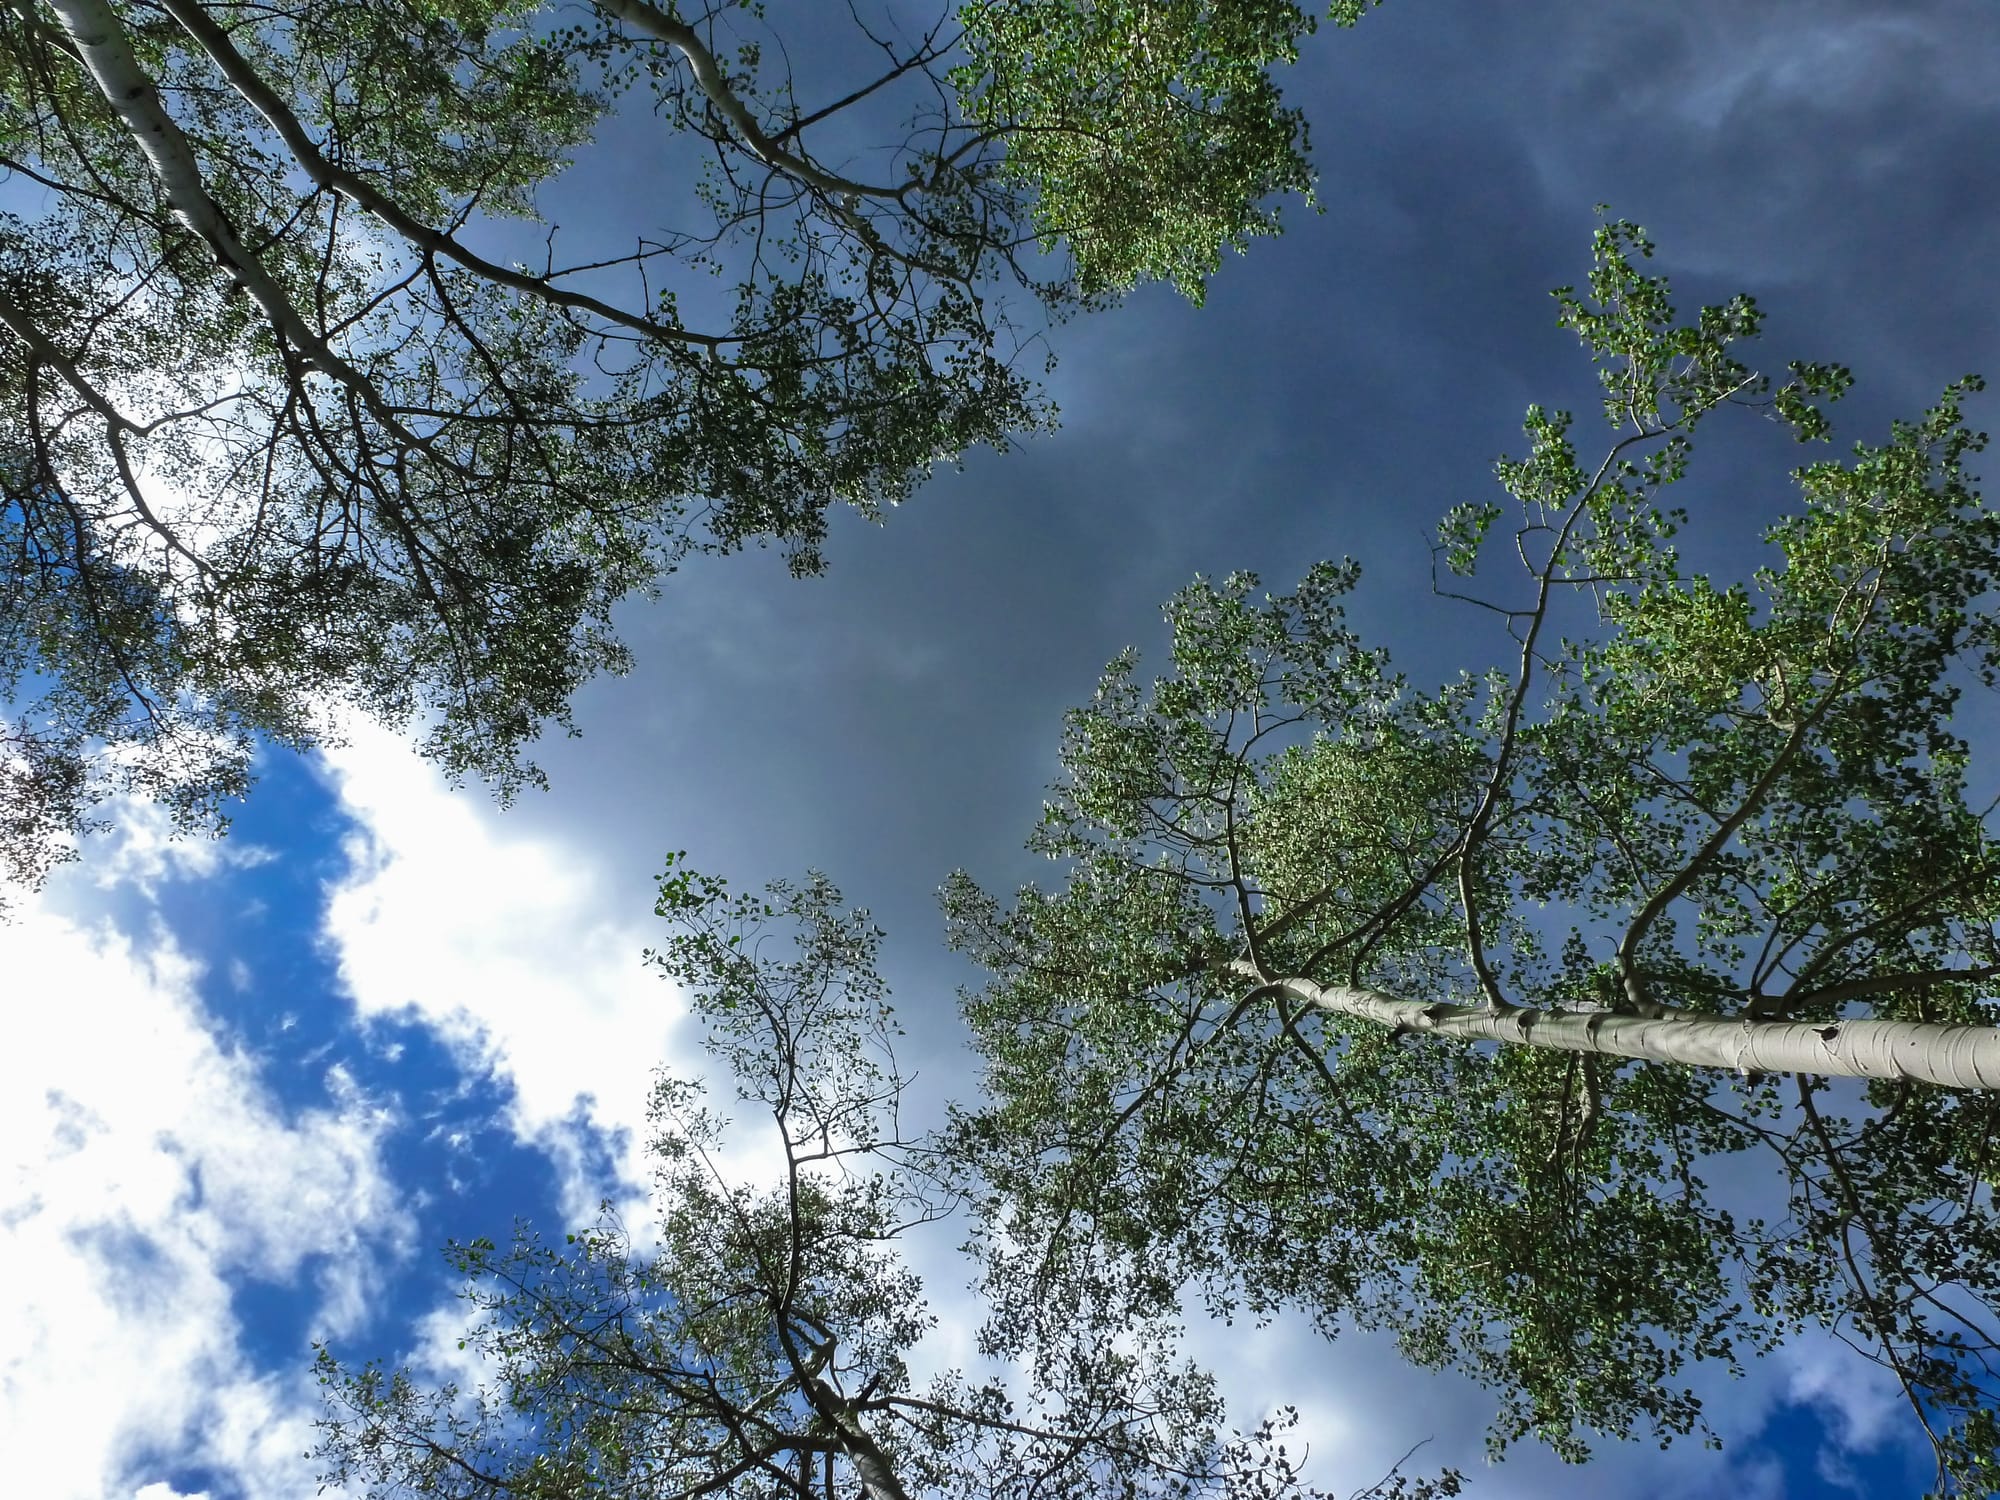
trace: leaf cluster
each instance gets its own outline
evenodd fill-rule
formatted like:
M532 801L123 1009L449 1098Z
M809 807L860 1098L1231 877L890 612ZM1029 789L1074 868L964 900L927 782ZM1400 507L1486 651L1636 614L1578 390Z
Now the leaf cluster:
M1689 1366L1736 1363L1814 1322L1866 1346L1897 1375L1938 1454L1940 1490L1987 1493L1994 1351L1985 1096L1885 1080L1839 1090L1852 1124L1818 1107L1825 1079L1722 1078L1671 1059L1677 1017L1810 1021L1831 1038L1854 1017L1991 1026L2000 856L1954 713L1995 668L1989 611L2000 533L1965 465L1985 440L1964 421L1970 378L1885 441L1797 468L1798 501L1764 531L1770 563L1736 583L1688 569L1676 538L1695 522L1666 495L1689 474L1695 428L1731 407L1766 415L1800 441L1825 440L1846 370L1801 362L1773 382L1736 358L1761 316L1747 297L1679 318L1641 230L1616 222L1600 230L1588 291L1558 290L1559 315L1596 362L1612 439L1594 466L1579 458L1568 413L1529 408L1526 454L1495 465L1507 502L1457 507L1439 527L1437 591L1495 626L1493 668L1419 692L1342 621L1353 565L1321 565L1292 595L1257 597L1254 578L1194 583L1169 606L1170 669L1146 686L1128 652L1067 724L1061 776L1031 844L1064 864L1060 883L1000 902L959 876L944 891L953 940L994 976L964 1007L986 1062L987 1100L957 1118L958 1150L994 1187L987 1224L1008 1278L1036 1288L1079 1273L1139 1306L1169 1306L1190 1283L1222 1312L1304 1308L1325 1328L1387 1327L1418 1363L1459 1368L1496 1391L1495 1450L1531 1435L1578 1461L1592 1432L1673 1438L1705 1430ZM1537 1048L1536 1021L1591 1016L1647 1018L1662 1051L1621 1057ZM1417 1020L1494 1018L1527 1046L1412 1036L1343 1008L1343 993L1379 998ZM1508 516L1522 587L1473 593ZM1745 1205L1735 1159L1761 1160L1765 1197Z
M902 1086L889 1045L894 1026L873 961L877 932L822 876L737 895L673 857L658 902L672 932L652 959L709 1025L709 1051L778 1147L776 1182L744 1181L728 1151L729 1120L705 1107L699 1082L662 1073L652 1103L655 1219L635 1232L611 1214L553 1244L522 1224L507 1249L477 1238L448 1252L471 1316L458 1350L480 1373L476 1387L318 1354L327 1407L319 1452L328 1478L371 1495L685 1497L1055 1497L1310 1497L1278 1438L1294 1416L1281 1412L1249 1434L1222 1436L1213 1381L1175 1357L1170 1328L1078 1302L1079 1322L1015 1379L950 1370L922 1382L911 1371L934 1320L896 1242L949 1209L953 1197L925 1168L935 1148L898 1139L894 1117ZM1024 1342L996 1315L980 1342L994 1362L1022 1355Z
M590 677L628 665L610 614L697 554L774 546L801 575L820 571L831 510L880 517L941 463L1046 426L1054 416L1022 363L1036 335L1008 310L1012 290L1056 316L1158 278L1197 296L1221 249L1273 228L1271 199L1307 188L1301 125L1268 78L1310 24L1287 5L970 2L911 32L828 11L814 26L851 26L868 66L815 100L757 7L609 0L573 9L514 0L293 0L250 8L201 0L61 0L7 9L0 27L0 168L45 206L39 219L0 215L0 607L17 624L0 636L8 772L0 790L0 874L33 882L117 792L153 795L189 830L213 828L247 783L254 740L301 746L336 738L343 709L422 730L424 747L453 777L486 777L503 797L540 779L530 749ZM690 185L630 247L569 253L553 225L532 261L497 253L508 220L533 222L575 158L613 148L668 161Z

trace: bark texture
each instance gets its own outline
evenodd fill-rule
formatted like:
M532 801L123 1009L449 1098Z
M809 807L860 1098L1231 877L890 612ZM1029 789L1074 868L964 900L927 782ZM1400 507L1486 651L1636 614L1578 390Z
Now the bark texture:
M1318 983L1300 976L1265 981L1247 961L1231 963L1230 971L1306 1004L1403 1031L1756 1073L1810 1074L1918 1081L1963 1090L2000 1088L2000 1028L1896 1020L1860 1019L1818 1023L1715 1015L1656 1005L1652 1016L1624 1015L1609 1011L1567 1011L1529 1007L1493 1008L1411 1000L1376 990Z

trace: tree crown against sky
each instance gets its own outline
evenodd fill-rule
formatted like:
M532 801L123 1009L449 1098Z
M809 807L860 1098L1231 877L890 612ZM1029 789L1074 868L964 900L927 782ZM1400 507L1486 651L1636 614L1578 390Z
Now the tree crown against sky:
M653 962L685 988L742 1107L777 1145L775 1183L749 1184L697 1082L662 1074L653 1097L656 1237L641 1245L612 1215L556 1246L522 1225L509 1249L479 1239L451 1249L473 1319L460 1346L479 1373L478 1387L432 1386L374 1363L352 1370L322 1348L324 1477L371 1495L481 1496L784 1497L1133 1497L1315 1500L1275 1437L1289 1421L1282 1413L1248 1436L1220 1436L1221 1405L1211 1378L1176 1359L1172 1326L1072 1295L1069 1337L1013 1381L949 1371L920 1382L909 1367L934 1319L895 1246L906 1234L951 1212L954 1197L926 1173L923 1143L902 1140L893 1017L874 963L880 935L822 876L733 897L721 882L670 865L658 906L675 930ZM1413 1500L1457 1493L1457 1478L1413 1482L1393 1473L1369 1494ZM1006 1323L981 1328L977 1347L996 1370L1025 1351Z
M965 1007L986 1062L984 1099L959 1115L959 1145L990 1184L996 1295L1032 1324L1043 1280L1089 1274L1147 1308L1200 1283L1216 1310L1303 1308L1330 1334L1346 1324L1389 1329L1418 1364L1458 1367L1498 1393L1494 1449L1532 1435L1580 1461L1589 1431L1669 1440L1705 1429L1688 1362L1737 1362L1818 1324L1892 1371L1936 1452L1940 1493L1993 1492L2000 1231L1987 1184L1994 1123L2000 862L1987 781L1953 714L1995 676L1996 622L1984 607L2000 564L2000 532L1964 465L1985 439L1962 421L1969 378L1884 442L1796 469L1799 501L1764 533L1771 561L1741 581L1690 571L1679 549L1723 522L1670 507L1701 423L1752 406L1808 441L1831 431L1821 407L1851 383L1844 368L1796 363L1782 382L1756 376L1731 353L1760 323L1747 297L1678 320L1637 228L1603 227L1588 292L1558 291L1562 317L1598 364L1612 436L1592 467L1579 457L1568 414L1530 408L1528 455L1496 466L1511 503L1458 506L1438 530L1434 592L1491 625L1510 665L1420 691L1345 623L1353 564L1317 566L1292 595L1259 598L1254 577L1195 582L1171 603L1172 670L1147 688L1128 652L1067 724L1061 776L1032 845L1067 866L1061 884L1001 903L959 876L945 890L955 943L993 973ZM1472 576L1503 549L1527 574L1511 593Z
M613 0L559 7L491 0L245 6L189 0L43 0L0 15L0 163L12 185L0 221L1 694L0 859L13 877L37 878L108 792L141 790L200 828L245 788L252 737L303 745L327 735L326 704L344 702L398 725L426 721L426 748L454 775L485 775L504 792L537 775L523 752L589 676L626 663L608 616L692 551L776 544L799 573L819 569L829 507L873 513L905 497L935 463L1045 424L1053 415L1019 359L1035 328L1010 321L1010 288L1057 318L1158 278L1196 298L1223 251L1275 230L1278 199L1309 190L1304 125L1270 79L1314 21L1283 0L1097 6L1068 0L968 0L913 30L894 13L817 6L766 22L762 6ZM526 262L499 248L504 219L533 219L572 161L610 148L664 158L686 176L634 243L576 245L551 226Z

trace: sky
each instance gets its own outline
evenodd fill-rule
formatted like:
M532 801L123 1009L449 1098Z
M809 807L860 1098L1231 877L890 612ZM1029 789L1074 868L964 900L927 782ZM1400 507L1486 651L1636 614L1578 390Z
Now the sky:
M966 1081L953 995L976 977L942 947L935 888L957 867L1002 890L1048 873L1022 846L1055 769L1061 717L1123 646L1160 653L1159 605L1191 576L1249 568L1282 590L1321 557L1355 556L1365 571L1350 617L1420 683L1486 664L1497 648L1428 589L1429 529L1450 504L1487 498L1528 403L1593 410L1593 378L1546 293L1586 274L1595 203L1648 227L1683 308L1747 290L1766 310L1769 361L1838 360L1858 376L1836 416L1840 440L1878 439L1968 370L1999 375L2000 14L1982 0L1615 6L1596 1L1391 0L1357 28L1313 37L1285 87L1310 118L1323 214L1290 210L1286 234L1227 261L1198 311L1161 288L1051 332L1060 431L938 476L881 527L837 517L824 579L793 581L773 553L698 561L620 619L638 668L580 695L577 738L545 746L552 787L500 811L476 789L451 790L399 740L368 726L324 756L269 755L228 840L178 845L138 806L0 930L0 969L15 1032L0 1055L0 1446L17 1492L55 1500L281 1500L313 1494L311 1340L352 1355L449 1362L454 1288L436 1247L528 1219L555 1228L638 1191L640 1125L653 1068L701 1065L676 992L643 968L655 878L669 850L743 886L821 868L890 933L884 955L925 1109ZM1426 1437L1419 1464L1464 1467L1475 1497L1915 1494L1927 1473L1878 1371L1831 1341L1804 1339L1708 1395L1722 1450L1608 1443L1585 1471L1525 1449L1487 1469L1480 1448L1492 1401L1461 1380L1407 1369L1384 1342L1276 1327L1190 1333L1246 1420L1280 1399L1301 1406L1315 1481L1344 1494ZM1767 424L1712 428L1687 489L1690 551L1716 569L1746 572L1745 539L1788 502L1795 451ZM562 188L565 232L614 234L671 185L639 126L611 131ZM945 1238L912 1247L948 1324L971 1317Z

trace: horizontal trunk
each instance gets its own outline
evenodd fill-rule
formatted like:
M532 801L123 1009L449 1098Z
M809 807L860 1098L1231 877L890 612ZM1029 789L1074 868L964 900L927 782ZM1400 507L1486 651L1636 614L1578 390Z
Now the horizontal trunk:
M1491 1009L1484 1007L1414 1001L1372 989L1318 983L1298 976L1265 981L1247 961L1236 960L1228 971L1313 1007L1408 1032L1757 1073L1796 1073L1918 1081L1963 1090L2000 1088L2000 1028L1896 1020L1862 1019L1819 1023L1723 1016L1666 1008L1657 1016L1529 1008Z

